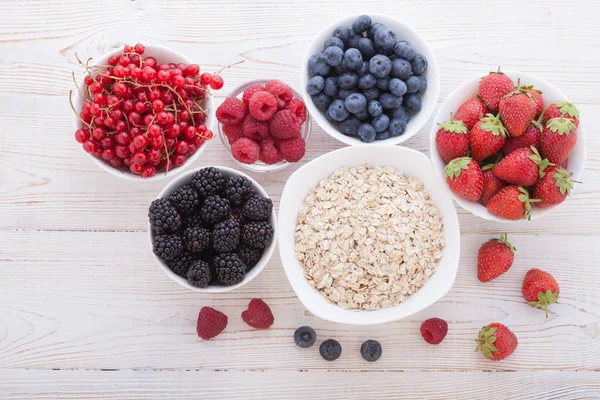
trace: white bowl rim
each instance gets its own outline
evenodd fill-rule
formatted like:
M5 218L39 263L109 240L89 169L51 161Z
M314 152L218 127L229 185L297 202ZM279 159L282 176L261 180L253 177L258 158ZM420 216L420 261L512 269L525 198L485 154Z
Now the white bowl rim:
M134 174L127 170L119 170L111 166L105 162L84 151L87 157L89 158L99 167L110 174L119 178L136 182L149 182L158 181L178 175L199 158L200 154L204 151L210 140L206 140L192 156L188 158L182 166L172 169L168 173L160 172L149 178L143 178ZM154 44L148 44L143 46L145 47L145 53L164 52L179 59L188 64L193 62L182 54L165 46ZM212 93L210 93L206 100L208 108L208 116L204 124L210 131L214 125L215 118L214 101ZM79 83L80 90L74 90L73 103L76 110L80 109L83 102L83 96L81 92L85 86L83 77ZM123 49L120 47L92 60L92 65L102 64L106 64L109 57L122 53ZM73 114L73 124L75 130L80 128L82 124L77 115Z
M227 286L222 286L210 285L205 288L200 288L193 286L182 277L176 274L167 266L165 262L156 256L152 250L153 246L153 230L149 223L147 228L150 247L150 251L156 262L169 278L187 289L202 293L225 293L236 289L250 282L263 270L270 260L277 244L278 232L277 226L278 222L276 211L274 205L270 221L274 231L273 239L269 247L263 253L259 262L252 268L243 281L235 285ZM186 184L181 181L191 181L191 178L194 173L210 166L205 166L191 169L180 175L166 185L159 193L157 198L166 198L178 185ZM216 168L228 175L244 176L250 180L254 188L260 192L264 197L270 197L261 185L250 176L242 172L232 168L221 166L211 165L210 167Z
M456 195L450 190L446 181L443 175L443 170L436 169L436 164L433 158L439 155L435 142L435 138L437 131L437 125L438 115L445 104L447 100L466 90L471 85L485 76L487 72L475 75L463 82L450 93L442 103L433 119L430 134L430 157L438 178L454 200L457 203L464 209L474 215L486 220L504 223L521 223L526 220L510 220L498 217L489 212L486 208L477 203L463 199ZM514 80L513 76L517 76L528 85L530 80L536 80L556 91L565 101L570 101L557 87L551 84L544 79L532 74L514 70L502 70L502 72L510 77ZM580 122L577 132L577 140L582 143L583 149L583 158L581 161L581 168L575 171L571 170L574 180L581 180L587 159L587 138L585 130ZM561 204L546 208L532 208L531 221L536 220L545 216ZM577 189L578 185L574 185L574 187L571 191L571 197Z
M423 114L422 121L418 127L415 126L412 116L408 126L413 122L412 128L407 128L407 132L400 136L393 137L377 142L366 143L356 138L344 135L336 129L330 126L324 115L324 113L317 109L306 89L308 73L303 73L306 71L309 59L312 55L311 49L318 38L325 35L327 31L330 33L341 24L346 26L358 17L366 14L362 13L356 14L348 15L333 22L325 27L316 35L307 48L304 55L301 70L301 85L300 90L308 111L312 116L317 125L329 135L346 144L354 146L386 144L387 145L394 145L402 143L408 140L417 134L429 120L437 105L440 91L440 71L436 56L427 42L411 25L398 18L378 13L367 13L373 21L381 20L388 21L392 21L396 24L401 26L415 36L419 38L423 45L418 51L426 55L428 63L428 73L435 79L430 80L428 76L428 87L423 97L426 95L434 98L429 109L422 108L418 114Z

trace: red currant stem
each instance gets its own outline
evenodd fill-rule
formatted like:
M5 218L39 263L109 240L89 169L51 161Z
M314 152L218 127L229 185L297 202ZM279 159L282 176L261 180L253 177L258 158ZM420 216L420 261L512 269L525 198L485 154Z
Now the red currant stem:
M200 112L204 113L204 114L207 118L208 116L207 112L203 109L201 105L199 105L194 99L193 101L196 106L200 111ZM199 112L194 112L197 113Z
M237 62L223 67L218 71L215 74L217 75L221 73L223 71L237 65L241 64L245 62L245 60L241 60Z
M163 144L165 149L165 153L167 162L165 173L165 175L169 172L170 166L170 159L168 149L166 144L166 140L163 140Z
M81 90L77 82L75 76L75 74L72 70L72 78L75 85L78 91L80 91Z
M92 125L83 120L77 111L76 111L72 101L72 96L73 92L74 91L70 90L69 97L69 103L73 111L82 122L84 124L90 129L90 132L92 129Z
M152 125L156 117L156 114L154 114L152 119L148 125L147 123L145 134L147 135L149 127Z
M178 112L177 105L176 107L176 103L177 102L173 101L173 106L175 118L175 122L178 123L179 123Z

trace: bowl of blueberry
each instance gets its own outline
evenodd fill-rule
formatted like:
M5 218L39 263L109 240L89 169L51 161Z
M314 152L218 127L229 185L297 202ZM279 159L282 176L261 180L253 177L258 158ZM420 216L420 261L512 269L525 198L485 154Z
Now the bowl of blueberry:
M223 293L237 288L249 282L259 274L269 261L276 245L276 214L271 200L264 189L250 177L236 170L224 167L207 167L189 171L181 175L168 184L151 204L148 211L149 224L148 231L150 243L156 262L171 279L188 289L209 293Z
M349 145L355 145L384 140L386 144L398 144L412 137L422 128L433 112L439 95L439 70L435 56L423 38L410 26L395 18L379 14L347 16L330 24L317 35L305 53L301 75L301 87L306 106L314 120L331 136Z

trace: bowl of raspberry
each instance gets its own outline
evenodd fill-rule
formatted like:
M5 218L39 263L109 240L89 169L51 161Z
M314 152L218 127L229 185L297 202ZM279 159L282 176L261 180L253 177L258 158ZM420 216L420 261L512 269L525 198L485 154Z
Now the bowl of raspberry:
M182 54L162 46L137 44L112 51L95 60L78 61L85 71L84 78L70 98L74 113L75 139L96 165L113 175L127 180L158 180L178 173L197 159L213 136L214 113L213 98L209 90L219 90L223 85L223 78L217 73L202 72L199 65L193 63Z
M242 167L257 172L279 171L298 161L304 156L311 129L311 119L299 94L281 80L257 80L246 83L234 89L216 110L219 138L234 160Z
M231 291L248 283L260 273L269 261L276 245L277 219L273 204L264 189L248 175L227 167L206 167L188 171L171 181L151 204L148 211L149 224L148 228L149 242L157 264L172 280L191 290L208 293L221 293Z
M348 16L333 22L322 30L315 38L306 51L301 70L301 92L309 112L319 126L331 136L348 145L357 145L375 142L394 145L404 142L416 134L425 125L435 108L439 94L439 68L434 54L424 39L411 27L401 20L381 14Z

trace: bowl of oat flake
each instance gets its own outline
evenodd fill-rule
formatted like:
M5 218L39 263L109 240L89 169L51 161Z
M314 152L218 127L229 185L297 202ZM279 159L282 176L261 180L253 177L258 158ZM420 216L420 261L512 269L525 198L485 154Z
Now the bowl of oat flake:
M280 204L278 241L281 259L290 284L305 307L316 316L332 322L360 325L371 325L399 320L426 308L441 298L450 290L457 273L460 250L460 235L458 219L452 200L437 178L430 160L420 152L402 147L379 145L371 145L367 153L361 146L349 147L328 153L304 165L289 178L283 191Z

